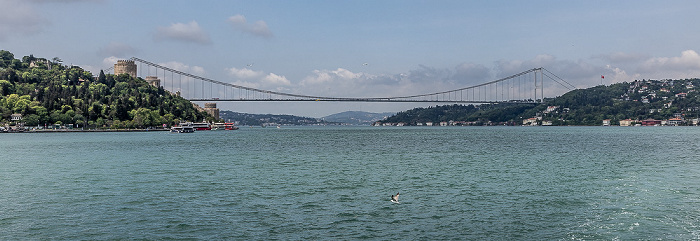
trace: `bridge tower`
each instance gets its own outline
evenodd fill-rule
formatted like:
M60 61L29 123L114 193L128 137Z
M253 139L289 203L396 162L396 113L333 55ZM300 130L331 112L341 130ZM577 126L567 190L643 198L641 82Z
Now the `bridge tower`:
M118 60L116 64L114 66L114 74L117 75L126 73L132 77L137 77L137 67L134 61L135 60Z

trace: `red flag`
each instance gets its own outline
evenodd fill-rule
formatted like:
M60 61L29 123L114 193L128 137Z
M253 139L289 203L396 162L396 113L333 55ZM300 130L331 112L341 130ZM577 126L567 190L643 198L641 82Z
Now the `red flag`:
M604 79L604 77L605 76L601 75L601 78Z

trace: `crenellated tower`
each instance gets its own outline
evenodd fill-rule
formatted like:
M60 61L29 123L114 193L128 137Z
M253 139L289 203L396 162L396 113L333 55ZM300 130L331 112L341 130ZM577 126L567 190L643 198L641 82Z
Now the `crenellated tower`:
M114 74L117 75L126 73L132 77L137 77L137 67L134 61L132 60L117 60L117 62L114 66Z

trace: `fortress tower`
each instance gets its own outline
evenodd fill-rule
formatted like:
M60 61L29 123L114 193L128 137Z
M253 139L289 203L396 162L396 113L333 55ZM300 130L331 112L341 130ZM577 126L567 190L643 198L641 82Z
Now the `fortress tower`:
M216 103L205 103L205 107L204 110L211 115L216 118L220 118L219 115L219 110Z
M160 85L160 81L158 77L154 76L147 76L145 79L146 82L151 85L155 87L159 87Z
M117 75L125 73L130 75L132 77L137 77L137 67L133 60L118 60L116 64L114 66L114 74Z

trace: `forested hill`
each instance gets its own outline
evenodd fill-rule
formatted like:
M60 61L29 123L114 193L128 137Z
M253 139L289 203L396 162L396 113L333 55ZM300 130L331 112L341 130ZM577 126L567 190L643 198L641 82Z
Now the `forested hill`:
M185 121L214 120L206 113L198 110L188 101L159 88L148 85L144 80L123 74L117 76L105 74L101 71L97 77L77 66L64 66L59 58L48 59L26 56L17 60L11 52L0 50L0 124L15 124L11 119L12 114L21 114L23 123L27 126L62 124L75 124L79 126L119 128L144 128L166 124L170 125Z
M473 105L450 105L425 108L418 108L401 112L379 123L390 124L417 125L429 122L436 124L451 121L460 125L520 125L529 119L535 119L535 124L559 125L602 125L603 120L610 120L610 125L617 125L624 120L638 123L644 120L652 119L661 121L670 120L677 125L691 125L700 115L700 96L696 90L700 83L700 79L686 79L682 80L639 80L629 83L624 83L574 90L556 98L546 99L544 103L535 105L503 104Z

